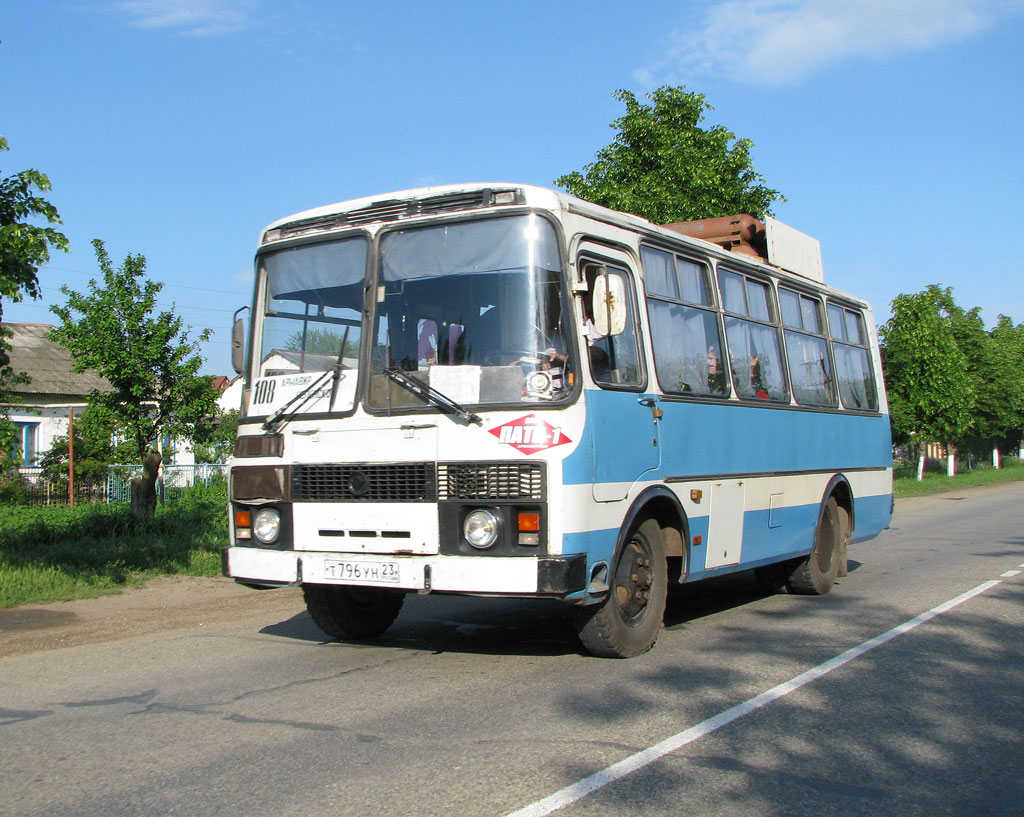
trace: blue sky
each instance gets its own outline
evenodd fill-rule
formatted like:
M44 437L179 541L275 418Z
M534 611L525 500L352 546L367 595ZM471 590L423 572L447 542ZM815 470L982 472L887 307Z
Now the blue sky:
M754 142L755 168L788 199L774 208L779 219L821 240L827 282L872 301L882 321L894 296L936 283L951 287L960 306L979 306L988 325L1001 313L1024 322L1020 207L1024 199L1024 0L745 0L617 2L393 2L385 4L270 0L0 0L0 130L12 149L0 154L0 177L31 167L48 174L72 252L55 254L40 273L43 299L3 305L8 322L54 322L48 305L63 302L62 283L82 292L98 271L90 240L101 237L116 264L131 252L147 256L149 276L166 284L160 302L174 306L190 325L217 330L205 348L207 373L229 373L229 326L233 310L249 301L253 252L261 228L277 218L317 205L426 184L472 181L512 181L550 186L557 176L581 168L615 135L609 125L623 110L610 94L619 87L641 95L662 84L681 84L706 94L714 109L706 119Z

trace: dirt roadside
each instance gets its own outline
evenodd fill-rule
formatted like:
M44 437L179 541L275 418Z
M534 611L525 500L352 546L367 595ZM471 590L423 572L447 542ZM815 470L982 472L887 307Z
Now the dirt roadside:
M128 588L118 594L79 600L25 605L0 611L0 657L30 652L76 646L160 632L201 628L214 622L261 615L269 622L301 612L305 608L298 588L285 588L260 592L237 584L231 578L157 577L139 588Z
M300 613L305 608L298 588L287 588L260 592L242 586L227 578L159 577L138 588L129 588L118 594L82 600L27 605L0 611L0 657L36 651L75 646L167 631L201 628L215 621L236 620L242 617L260 617L269 622ZM1020 491L1024 483L1012 482L1002 484L907 498L897 500L894 522L898 524L901 513L927 512L928 508L954 501L964 501L982 492Z

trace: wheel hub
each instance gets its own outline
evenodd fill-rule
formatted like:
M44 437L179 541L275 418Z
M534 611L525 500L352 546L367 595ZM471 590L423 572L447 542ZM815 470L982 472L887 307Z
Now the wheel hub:
M649 600L654 577L651 558L634 544L631 544L632 552L625 554L620 564L619 580L616 584L616 594L619 608L626 623L632 624L643 615Z

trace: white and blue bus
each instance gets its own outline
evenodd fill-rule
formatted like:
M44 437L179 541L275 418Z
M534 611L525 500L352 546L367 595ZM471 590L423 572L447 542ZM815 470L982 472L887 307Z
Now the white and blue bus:
M876 536L889 522L893 502L890 429L873 319L868 303L824 285L817 242L776 222L744 217L662 226L546 189L514 184L471 184L411 190L321 207L275 222L262 233L248 339L237 321L235 365L246 377L239 432L230 473L230 546L224 550L224 573L254 587L300 585L314 623L338 640L376 637L393 624L407 592L555 598L575 606L580 642L593 654L626 658L650 649L659 633L669 586L752 569L765 587L823 595L845 571L847 544Z

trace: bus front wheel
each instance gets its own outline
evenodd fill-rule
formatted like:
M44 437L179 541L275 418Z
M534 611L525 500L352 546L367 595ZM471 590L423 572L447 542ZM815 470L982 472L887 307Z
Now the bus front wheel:
M656 520L648 518L633 528L617 558L608 595L603 603L583 608L579 611L576 624L580 640L585 649L594 655L602 657L629 658L647 651L653 646L663 621L667 590L667 566L661 529Z
M403 604L405 592L382 588L308 584L303 584L302 589L306 606L315 624L328 635L341 640L351 640L374 637L384 632L395 620Z
M844 541L849 524L842 517L847 513L845 509L839 507L835 497L829 497L822 512L815 534L814 546L809 556L798 563L786 579L786 586L790 593L805 595L824 595L830 591L840 571L840 562L845 556Z

